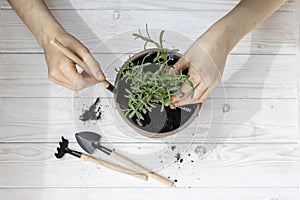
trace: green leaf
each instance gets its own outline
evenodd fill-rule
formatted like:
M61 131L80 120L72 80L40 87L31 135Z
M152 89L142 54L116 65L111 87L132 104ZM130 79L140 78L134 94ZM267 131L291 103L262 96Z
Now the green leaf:
M144 118L142 114L140 113L136 113L138 118L141 118L139 119L144 120Z
M163 100L161 103L161 108L160 112L163 112L165 103Z
M192 99L194 95L194 89L193 84L188 78L187 80L187 84L192 88L190 92L191 96Z
M132 92L125 88L125 90L128 94L132 94Z
M144 50L148 49L147 48L148 41L146 41L144 45Z
M133 112L132 110L129 116L129 118L132 118L135 114L134 110Z
M191 100L194 96L194 88L193 87L191 91L190 92L191 96Z
M143 108L142 111L145 115L147 112L147 110Z
M146 32L148 37L151 38L149 33L148 24L146 22Z

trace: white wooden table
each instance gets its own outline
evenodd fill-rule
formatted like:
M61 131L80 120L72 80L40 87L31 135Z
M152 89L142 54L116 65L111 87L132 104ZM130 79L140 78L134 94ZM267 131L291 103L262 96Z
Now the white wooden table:
M102 105L106 114L100 122L81 123L77 116L88 104L93 102L94 96L109 97L109 93L95 87L76 93L51 83L47 78L47 68L41 50L30 33L5 0L0 0L0 133L0 199L100 199L158 199L167 198L180 199L185 198L194 199L299 200L299 145L298 122L296 41L299 35L297 22L298 2L290 1L266 21L242 40L229 56L223 78L223 83L217 87L212 97L204 104L199 116L193 124L178 136L160 140L147 139L124 134L121 129L114 125L114 118L109 114L115 110L110 103L111 98L103 98ZM64 27L90 48L105 70L109 80L113 81L114 77L112 60L119 58L113 64L121 63L124 56L132 49L136 50L142 43L133 42L129 32L144 27L146 22L152 27L171 33L168 43L176 42L176 47L184 50L213 23L231 9L238 1L234 0L194 1L144 1L115 0L105 1L63 0L59 1L47 0L47 4ZM53 155L62 134L69 139L71 148L81 150L75 141L74 134L79 130L98 130L107 140L107 145L111 145L142 164L155 170L162 175L176 181L174 188L168 188L152 180L146 182L67 156L58 161ZM213 149L206 152L204 158L194 151L200 146ZM75 108L70 103L75 96L80 96ZM177 162L175 156L180 151L183 162ZM211 121L208 113L213 113L215 117ZM215 133L223 125L220 136ZM222 92L226 91L226 99Z

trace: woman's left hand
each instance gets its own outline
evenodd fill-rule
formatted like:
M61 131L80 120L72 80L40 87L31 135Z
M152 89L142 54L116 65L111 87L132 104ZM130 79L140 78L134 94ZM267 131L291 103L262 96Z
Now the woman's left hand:
M178 72L187 68L188 68L189 79L193 84L194 90L192 93L192 88L186 82L182 85L181 89L184 95L178 95L172 97L172 101L175 107L190 104L201 103L209 96L211 92L217 85L221 80L228 53L226 46L225 39L221 37L222 34L212 28L206 32L190 46L190 47L180 59L174 66L175 70Z

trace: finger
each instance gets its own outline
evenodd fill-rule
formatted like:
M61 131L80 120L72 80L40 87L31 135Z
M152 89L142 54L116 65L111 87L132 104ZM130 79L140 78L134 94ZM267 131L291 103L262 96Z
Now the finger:
M63 57L59 58L60 62L53 62L48 64L48 79L53 82L66 87L69 88L73 87L72 86L72 82L71 81L68 77L64 75L65 73L61 70L64 69L68 69L70 65L74 65L71 61L63 56ZM46 56L46 60L49 61L47 58ZM52 59L51 61L53 61Z
M84 88L92 86L98 83L99 81L95 79L95 78L84 71L82 73L81 71L82 78L83 76L84 84Z
M190 75L189 73L189 77L188 79L192 84L192 86L190 85L186 82L185 81L181 88L182 91L184 92L188 92L193 88L199 87L198 86L202 81L202 79L203 81L202 76L198 75L193 75L195 74ZM189 69L190 73L192 71L191 68Z
M191 92L193 88L197 88L199 84L200 84L202 80L202 76L198 76L196 80L195 76L190 76L189 80L193 83L193 87L192 87L188 84L186 82L182 85L180 89L184 95L182 97L182 94L181 94L171 97L173 103L177 103L176 102L181 100L182 99L186 98L186 97L191 95Z
M182 56L173 66L176 71L177 72L182 71L188 68L189 66L189 62Z
M89 69L90 73L91 71L90 75L91 75L96 79L99 81L104 81L106 78L102 70L101 69L100 64L99 64L91 53L84 55L86 57L84 58L83 59Z
M174 103L181 100L182 99L189 95L189 94L192 89L187 83L184 83L179 90L180 91L177 91L178 94L174 96L171 97L172 102Z
M210 90L208 87L203 94L201 96L198 101L198 103L201 103L205 100L210 96Z
M70 89L77 91L78 91L91 86L97 83L98 81L89 75L87 75L91 77L92 78L87 78L83 75L78 73L77 75L76 73L76 78L74 78L74 83L73 81L72 88Z
M168 74L168 75L172 75L176 74L176 70L174 68L170 68Z
M81 66L87 73L93 76L96 80L100 81L104 81L106 78L104 74L101 69L100 65L93 56L90 52L80 41L76 40L77 41L73 43L71 47L72 51L76 53L82 60L84 62L85 66Z
M72 87L68 79L65 79L67 78L63 75L57 75L55 76L49 76L48 79L54 83L55 83L62 86L67 88L72 89Z
M177 107L189 104L193 104L195 102L188 96L187 96L183 98L178 100L179 101L177 101L172 104L176 107Z
M73 78L69 78L71 77L64 74L57 74L54 76L49 76L49 80L55 83L65 87L69 89L77 91L90 86L98 82L97 80L92 77L91 77L94 81L91 83L90 81L86 81L89 79L84 79L81 74L76 74L71 76ZM90 76L89 74L88 76ZM82 81L83 80L85 81Z
M90 75L85 71L84 71L79 74L76 69L75 66L68 66L63 73L71 83L72 89L77 91L96 84L99 81L94 78L94 77Z
M97 83L99 81L95 79L95 78L91 76L85 71L83 71L80 75L78 72L73 61L63 56L63 57L60 58L58 63L53 63L50 65L55 67L50 67L48 68L53 70L48 74L51 74L52 79L50 80L54 80L57 84L59 82L60 85L67 85L67 87L73 90L80 90L87 87L91 86Z
M202 82L201 84L194 89L194 93L193 98L191 98L191 94L190 94L187 96L174 103L174 107L175 105L176 107L190 104L194 104L197 103L200 98L207 88L207 85Z

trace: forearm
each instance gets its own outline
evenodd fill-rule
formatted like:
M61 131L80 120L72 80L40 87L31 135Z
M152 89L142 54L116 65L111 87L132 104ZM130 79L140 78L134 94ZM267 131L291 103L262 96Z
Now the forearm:
M287 0L241 0L236 7L232 10L226 15L214 24L207 32L202 39L215 40L221 44L219 45L226 49L226 53L228 54L242 38L259 24L265 20L283 5Z
M174 106L178 106L202 102L209 96L211 91L221 80L227 58L229 53L234 47L243 37L277 10L286 0L241 0L237 6L225 16L213 25L193 43L183 56L173 67L178 71L189 68L189 80L193 83L194 89L193 95L186 89L188 84L184 84L181 88L185 95L184 97L176 96L172 99Z
M61 26L55 19L50 12L43 0L8 0L11 5L14 9L18 15L30 30L36 38L39 44L42 48L50 41L53 36L54 38L56 34L63 31L63 28Z
M236 7L217 23L221 24L219 25L226 27L226 33L228 36L226 39L228 43L227 50L230 52L234 47L242 38L259 24L264 21L284 4L287 0L242 0Z

